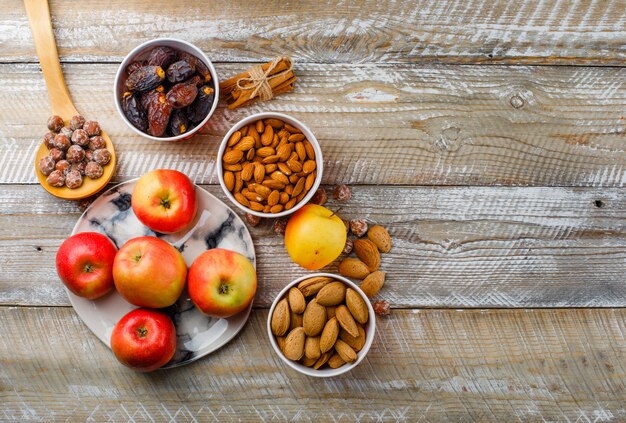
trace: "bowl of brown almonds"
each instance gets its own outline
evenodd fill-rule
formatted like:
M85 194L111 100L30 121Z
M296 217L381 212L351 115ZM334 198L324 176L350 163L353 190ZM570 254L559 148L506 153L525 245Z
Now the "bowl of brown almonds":
M320 185L323 169L322 153L318 142L312 132L301 122L287 115L269 112L252 115L240 121L225 135L217 154L217 171L220 184L227 197L238 207L248 213L261 217L275 218L293 213L309 201Z
M317 273L299 278L290 283L280 292L270 308L267 325L269 339L275 351L288 366L301 373L316 377L332 377L348 372L359 364L367 354L372 344L375 331L375 314L370 301L359 287L348 279L338 275L323 273Z

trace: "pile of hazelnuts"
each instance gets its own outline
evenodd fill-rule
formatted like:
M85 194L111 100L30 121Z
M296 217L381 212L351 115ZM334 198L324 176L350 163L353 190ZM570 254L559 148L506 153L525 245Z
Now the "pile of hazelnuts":
M84 117L79 115L73 116L69 122L69 126L65 126L63 119L56 115L50 117L47 122L47 126L50 131L44 135L43 142L49 150L49 154L41 159L38 164L39 171L47 177L46 182L53 187L61 187L66 186L71 189L75 189L81 186L85 176L92 179L99 179L103 173L103 167L111 161L111 153L106 148L106 142L102 136L99 124L95 121L86 121Z

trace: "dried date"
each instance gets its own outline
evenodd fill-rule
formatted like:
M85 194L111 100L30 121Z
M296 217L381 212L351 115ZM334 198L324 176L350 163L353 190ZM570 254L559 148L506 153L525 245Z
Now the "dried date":
M122 108L125 115L129 122L138 129L145 132L148 127L148 121L147 114L141 103L133 93L129 91L124 93L122 100Z
M134 72L143 67L147 65L147 63L143 61L133 61L126 67L126 71L127 75L131 75Z
M181 82L191 77L195 72L195 67L186 60L180 60L175 62L168 67L166 72L167 80L173 84Z
M188 120L186 115L184 111L180 109L176 109L172 114L169 124L169 131L172 136L177 136L182 134L186 132L188 128Z
M163 69L165 69L172 63L176 60L177 54L175 50L169 47L163 46L152 49L150 53L148 61L148 65L153 66L159 66Z
M191 54L186 52L180 51L178 55L178 60L184 60L193 65L198 73L202 79L204 83L211 81L211 75L209 70L205 63L202 60Z
M151 97L148 107L148 133L153 136L162 136L166 131L172 110L171 105L166 100L166 96L162 93L158 93L158 95Z
M166 95L166 99L171 106L176 109L183 108L193 103L198 93L198 89L195 83L178 83L172 87Z
M207 85L203 85L200 89L196 98L187 110L187 115L189 119L193 122L198 123L202 121L208 114L213 104L214 100L214 89Z
M126 81L126 89L129 91L145 92L156 88L164 80L165 74L163 70L160 66L145 66L140 68L131 74Z

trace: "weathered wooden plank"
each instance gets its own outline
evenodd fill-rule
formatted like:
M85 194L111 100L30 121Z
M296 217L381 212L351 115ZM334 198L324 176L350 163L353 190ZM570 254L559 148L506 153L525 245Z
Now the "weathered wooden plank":
M331 201L326 205L332 209L342 208L339 214L347 218L362 217L387 227L394 240L394 249L382 258L382 269L387 272L387 284L379 296L399 307L626 307L626 200L623 189L522 188L485 188L453 187L441 188L356 186L351 200L347 205ZM4 185L0 212L0 303L28 305L68 305L68 299L54 271L54 257L59 245L67 237L78 217L78 209L75 204L55 199L36 186L9 186ZM288 258L281 238L273 233L270 220L252 229L259 266L259 288L256 305L267 308L282 287L289 281L306 273ZM218 186L207 186L210 192L227 202ZM327 269L336 272L336 263Z
M626 393L626 311L622 309L576 310L504 310L482 311L432 310L396 311L388 318L378 318L375 342L363 363L348 374L326 380L307 377L288 369L274 353L265 334L267 311L255 310L247 326L235 340L216 353L187 366L146 375L133 372L117 363L110 350L94 337L70 308L0 308L0 375L0 418L11 421L37 420L140 421L238 421L242 420L371 421L618 421L626 419L624 400Z
M624 65L626 57L626 15L622 0L604 0L572 2L564 0L545 0L537 2L518 2L475 0L353 2L315 1L288 3L275 0L260 2L237 1L195 2L183 6L164 0L147 2L120 0L105 2L91 0L78 3L67 0L50 2L53 24L62 59L68 61L118 61L137 44L153 38L172 36L185 39L197 45L218 61L243 61L266 60L277 55L290 55L298 61L331 63L384 62L521 63ZM0 57L1 61L34 61L36 57L23 6L18 0L9 0L0 5L1 26L0 43L3 47Z
M117 64L64 66L69 86L78 109L88 116L98 118L115 143L119 158L116 181L136 177L155 167L171 167L184 171L199 183L218 183L214 173L215 155L221 138L236 121L255 112L276 111L292 114L310 126L321 142L326 164L324 183L455 185L625 186L626 180L626 68L589 68L470 66L307 65L297 70L300 77L296 91L263 104L231 112L220 106L204 134L184 143L156 143L137 136L122 122L114 108L111 88ZM0 119L0 183L29 183L37 181L32 169L32 161L49 112L44 84L37 65L0 65ZM218 65L220 75L231 75L245 68L244 64Z

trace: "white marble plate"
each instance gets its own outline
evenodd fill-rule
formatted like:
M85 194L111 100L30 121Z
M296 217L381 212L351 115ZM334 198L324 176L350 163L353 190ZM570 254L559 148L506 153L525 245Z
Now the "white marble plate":
M242 220L224 203L200 187L196 187L198 210L195 220L189 231L170 235L156 233L139 222L131 208L131 195L137 179L117 185L104 193L81 215L71 234L90 231L102 233L109 237L119 248L127 241L135 237L149 235L156 236L169 242L182 252L188 267L197 256L208 249L219 247L236 251L248 257L256 268L255 252L251 236ZM248 318L252 305L246 310L228 319L216 319L207 317L198 311L191 301L186 288L176 304L163 310L171 317L176 327L177 335L177 350L173 358L164 368L169 368L187 364L216 350L233 338L243 327ZM78 315L100 340L110 347L110 336L117 321L128 312L137 307L130 304L114 291L95 301L88 300L77 296L67 290L70 301Z

